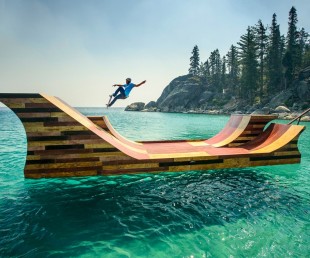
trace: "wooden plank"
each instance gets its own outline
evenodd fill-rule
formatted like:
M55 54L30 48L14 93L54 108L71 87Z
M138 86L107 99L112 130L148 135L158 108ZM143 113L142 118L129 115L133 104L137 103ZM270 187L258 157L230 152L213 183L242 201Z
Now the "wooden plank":
M30 145L31 142L32 146L34 143L40 143L46 141L53 142L57 142L61 141L62 142L66 140L68 140L68 136L60 135L54 136L56 135L51 136L47 136L45 135L43 136L28 136L27 138Z
M54 139L56 140L49 140L43 141L45 140L37 141L32 141L28 143L28 146L35 146L60 145L67 145L82 144L84 145L86 149L105 148L114 148L114 146L106 142L105 143L102 139L98 140L101 142L99 144L97 139L87 139L73 140L69 140L63 139L65 140L60 140ZM66 136L62 136L60 137L64 137Z
M24 118L32 118L39 117L37 118L41 117L43 118L47 117L51 117L51 113L49 112L43 112L29 113L25 113L22 112L17 114L19 116L17 117Z
M66 126L56 127L58 126L50 127L46 127L42 126L42 127L30 125L30 126L25 127L27 133L30 132L47 132L60 131L64 132L65 131L88 131L88 129L86 127L82 126Z
M13 112L18 113L31 113L40 112L38 113L47 112L59 112L59 109L55 107L53 108L43 108L45 109L41 108L11 108Z
M193 157L204 156L202 157L211 156L208 153L204 152L192 152L190 153L172 153L162 154L149 154L149 156L151 159L155 159L172 158L182 158Z
M52 132L28 132L27 134L27 138L36 137L41 137L48 136L46 137L58 136L62 136L60 131L54 131Z
M38 179L39 178L48 178L63 177L67 177L86 176L96 176L98 175L98 171L96 170L86 170L82 171L75 171L67 172L69 171L50 172L46 172L36 173L26 172L25 175L26 178Z
M296 151L278 151L274 152L274 155L277 156L283 156L296 155L300 155L300 153L297 149Z
M244 167L249 166L250 162L250 158L246 157L248 158L243 158L239 157L241 158L232 158L224 159L224 165L227 167Z
M93 161L91 162L65 162L61 163L59 162L55 163L41 164L26 164L26 170L49 169L58 168L69 168L73 170L80 167L100 167L102 166L102 162L100 161Z
M7 103L8 105L16 103L51 103L46 100L47 99L39 98L1 98L0 96L0 101L4 103Z
M28 145L27 149L28 151L32 151L45 150L45 146L30 146Z
M54 109L55 107L52 103L48 102L42 103L32 103L26 102L25 105L26 108L41 108L43 109L50 108Z
M42 96L40 94L36 93L0 93L0 98L28 98L26 99L31 98L42 98Z
M68 140L93 140L102 141L102 137L101 139L98 135L94 134L88 135L90 134L82 135L75 135L65 134L65 136L66 136Z
M105 170L112 170L129 169L137 169L142 168L140 169L157 168L159 167L159 163L137 163L135 164L124 164L108 165L104 165L103 163L102 169Z
M69 158L61 156L63 157L61 158L53 157L50 159L44 159L41 157L38 158L40 159L35 159L31 160L27 159L26 163L27 165L36 164L40 164L57 163L64 163L81 162L86 162L95 161L99 162L100 161L99 157L78 158Z
M6 103L7 105L10 109L15 108L25 108L25 104L23 103L18 102L16 103Z
M51 117L53 118L49 121L44 122L44 126L47 127L53 127L58 126L56 127L67 126L80 126L81 124L76 121L65 122L61 122L56 120L57 121L53 121L51 120L55 117ZM57 117L56 119L58 119Z
M274 165L291 164L300 163L300 158L293 158L291 159L282 159L284 160L278 159L271 160L255 161L251 161L251 166L267 166Z
M104 170L98 171L98 175L111 175L128 174L137 174L141 173L156 172L168 171L170 169L166 167L158 167L160 168L156 168L136 169L129 169L111 170Z
M68 116L59 116L61 117L57 117L59 122L75 122L77 121L72 118Z
M27 156L27 160L53 159L58 160L73 158L80 159L95 157L96 158L97 158L102 162L110 162L117 161L115 162L124 161L133 161L131 160L137 161L121 152L101 153L72 153L70 152L75 151L80 151L78 150L69 150L67 151L71 153L65 153L67 154L61 153L57 154L57 153L53 154L29 155ZM42 153L49 152L47 151L42 151L40 152ZM36 151L35 150L36 153L41 151Z
M114 148L114 146L106 142L101 142L103 143L85 143L84 145L86 150L87 149L94 149L101 148L99 149L104 148Z
M70 117L70 116L62 111L58 111L60 112L51 112L51 117L68 117L66 118Z

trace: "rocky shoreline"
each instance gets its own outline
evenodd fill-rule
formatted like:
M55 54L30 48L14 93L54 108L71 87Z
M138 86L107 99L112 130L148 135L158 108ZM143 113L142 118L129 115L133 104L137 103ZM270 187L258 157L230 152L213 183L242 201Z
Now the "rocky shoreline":
M300 72L298 77L290 88L283 90L272 96L255 97L254 103L249 103L244 100L236 98L230 91L216 92L211 91L207 82L203 82L196 77L189 74L177 77L170 82L164 89L157 101L152 101L146 104L142 102L136 102L131 104L124 109L127 111L158 112L181 113L204 114L210 114L214 115L221 114L229 115L234 113L241 114L269 114L278 115L279 119L292 120L310 107L310 66ZM310 121L310 113L303 115L302 121Z
M203 110L199 109L181 110L177 112L175 111L162 111L154 106L154 104L150 105L146 104L142 102L136 102L129 105L125 108L125 111L149 112L157 112L176 113L199 114L220 115L243 114L260 114L277 115L279 119L288 120L292 120L300 115L303 111L292 111L284 106L279 106L274 109L262 108L264 109L258 109L251 112L246 112L238 111L228 112L222 109ZM304 115L301 119L301 121L310 122L310 112Z

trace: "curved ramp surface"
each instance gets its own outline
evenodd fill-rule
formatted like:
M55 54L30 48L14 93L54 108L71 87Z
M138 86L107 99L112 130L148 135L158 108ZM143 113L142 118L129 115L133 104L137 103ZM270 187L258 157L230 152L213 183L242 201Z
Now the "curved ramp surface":
M247 128L257 129L251 122L251 116L232 116L225 128L217 135L208 140L194 141L190 140L178 141L135 142L128 140L115 132L105 123L100 124L100 120L93 118L88 118L58 98L44 94L0 94L0 101L9 107L19 118L23 123L27 136L27 154L24 172L27 178L72 176L105 175L169 171L204 170L238 167L298 163L301 157L297 143L300 133L304 130L304 126L272 124L262 133L262 129L269 118L262 122L256 135L249 139L244 139L234 147L234 141L239 137L248 133Z
M103 128L107 128L110 133L122 142L134 147L140 148L144 144L149 144L163 142L169 143L184 142L188 142L194 146L205 146L210 145L214 147L228 147L237 146L245 143L253 139L263 132L264 127L271 121L277 118L277 116L271 115L239 115L233 114L230 118L223 130L216 135L209 139L197 140L183 140L161 141L146 141L138 142L132 141L126 138L119 133L112 125L109 120L107 116L102 116L103 123L100 124ZM101 119L100 117L96 117L96 122L99 124Z

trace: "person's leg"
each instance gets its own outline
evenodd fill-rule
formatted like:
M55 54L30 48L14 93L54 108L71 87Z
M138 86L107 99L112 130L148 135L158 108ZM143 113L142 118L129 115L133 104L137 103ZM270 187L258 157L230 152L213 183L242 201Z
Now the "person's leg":
M110 104L107 106L110 107L119 99L126 99L126 96L123 94L121 93L119 94L115 97L114 98Z
M123 87L118 87L118 89L111 95L114 97L116 97L118 93L120 93L124 95L125 95L125 91L124 91Z

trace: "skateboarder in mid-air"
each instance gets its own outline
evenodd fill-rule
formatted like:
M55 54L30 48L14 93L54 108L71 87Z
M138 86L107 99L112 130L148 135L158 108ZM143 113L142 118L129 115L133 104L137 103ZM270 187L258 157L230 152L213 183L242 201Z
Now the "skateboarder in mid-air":
M126 79L126 84L122 85L123 84L114 84L113 87L118 86L118 88L110 97L109 104L108 102L107 107L111 107L118 99L125 99L130 96L129 95L131 91L134 87L138 87L145 83L147 81L145 80L138 84L135 84L131 83L131 79L129 78ZM114 97L114 98L111 102L112 97Z

